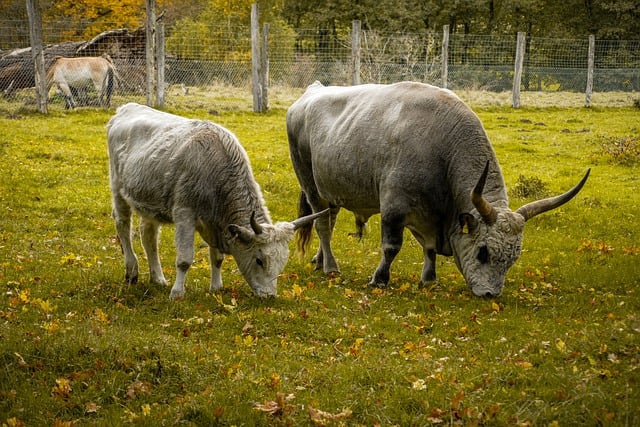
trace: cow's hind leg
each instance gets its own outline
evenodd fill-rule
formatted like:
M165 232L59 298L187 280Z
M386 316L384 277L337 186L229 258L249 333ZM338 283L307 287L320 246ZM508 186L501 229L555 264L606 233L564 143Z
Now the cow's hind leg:
M176 279L170 294L170 299L182 298L185 294L185 280L188 271L193 262L194 254L194 236L196 229L194 215L189 209L174 210L174 218L176 226L175 238L176 252Z
M221 266L224 259L224 254L220 252L217 248L210 246L209 251L209 255L211 268L211 272L210 291L213 292L220 290L223 286L221 272Z
M424 262L421 277L421 285L424 285L428 283L436 281L436 251L433 249L424 249Z
M117 233L123 253L125 261L125 278L129 284L133 284L137 282L138 278L138 260L133 250L131 225L132 221L132 212L130 206L117 194L117 190L114 191L113 204L113 216Z
M150 219L142 218L140 226L141 241L148 261L150 272L150 278L151 282L166 286L167 282L164 276L162 269L158 251L158 242L160 227L158 223Z
M390 266L394 259L401 249L403 241L404 221L405 216L398 214L387 214L383 213L381 222L382 242L382 257L380 263L375 272L369 285L379 287L383 287L387 285L390 278Z
M325 215L315 220L316 231L320 240L320 246L313 260L316 264L316 269L322 268L325 274L334 273L339 273L340 271L331 248L331 240L336 221L340 209L339 207L331 206L330 215ZM314 211L318 212L326 208L319 208Z

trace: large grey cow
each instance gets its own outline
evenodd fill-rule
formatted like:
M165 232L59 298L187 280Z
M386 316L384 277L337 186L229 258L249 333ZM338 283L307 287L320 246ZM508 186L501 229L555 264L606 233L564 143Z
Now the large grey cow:
M172 299L184 296L185 276L194 258L194 234L196 229L210 248L211 277L210 290L215 291L222 287L221 266L225 254L232 255L245 278L257 296L275 296L277 292L277 278L288 258L288 244L293 237L295 228L313 221L317 214L289 222L272 223L259 187L254 179L250 163L245 151L232 133L219 125L206 121L188 119L156 110L139 104L130 103L120 107L107 126L110 175L114 220L125 258L126 279L132 284L138 279L138 261L133 251L131 237L132 208L141 216L141 239L149 263L151 282L167 285L159 260L157 244L160 223L176 223L175 241L177 249L177 276L170 295Z
M408 228L423 247L424 261L421 277L423 283L436 280L435 262L437 254L453 256L469 287L477 296L497 296L501 294L506 273L520 255L524 223L532 217L566 203L578 193L586 181L589 171L575 187L563 195L530 203L513 212L509 208L504 180L494 152L479 118L451 91L420 83L406 82L389 85L365 85L350 87L326 87L316 81L287 111L287 127L291 159L302 189L300 212L318 211L331 207L331 216L316 220L316 230L320 239L320 247L315 257L316 267L327 273L340 271L329 244L339 208L354 211L359 232L370 216L381 212L382 244L382 259L371 280L371 286L386 286L390 277L390 265L401 248L404 228ZM298 229L298 245L303 251L309 241L312 225Z

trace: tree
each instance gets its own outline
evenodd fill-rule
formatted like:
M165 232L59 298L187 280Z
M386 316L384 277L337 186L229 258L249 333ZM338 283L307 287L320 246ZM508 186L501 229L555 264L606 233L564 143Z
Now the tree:
M167 41L168 50L172 54L182 58L216 60L248 61L251 57L251 49L249 28L251 17L251 6L257 0L211 0L196 17L186 17L178 21L171 31ZM270 26L270 33L271 37L282 39L288 37L294 41L293 32L281 17L281 1L267 0L257 1L259 7L261 22L268 22ZM285 54L292 42L274 46L270 51L271 55ZM201 39L213 40L212 44L204 49L200 46L195 47L192 41Z
M85 38L93 37L103 31L120 27L136 28L144 24L145 14L145 0L136 0L116 2L109 0L53 0L49 8L44 9L44 20L52 22L64 22L62 38L73 39L81 36Z

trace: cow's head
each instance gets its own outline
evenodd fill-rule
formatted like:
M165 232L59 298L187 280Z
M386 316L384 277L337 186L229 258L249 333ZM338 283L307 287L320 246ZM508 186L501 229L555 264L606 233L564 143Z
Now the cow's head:
M492 204L485 199L482 194L488 171L488 162L477 184L471 193L471 200L475 209L468 213L462 213L459 217L459 227L451 238L452 248L456 263L474 294L478 296L499 296L502 292L506 274L509 269L520 256L524 225L526 221L541 213L554 209L571 200L581 189L589 176L590 169L574 188L561 195L533 202L523 206L514 212L510 210L505 202Z
M327 210L300 218L292 222L279 222L275 224L259 224L252 215L250 223L251 229L234 224L228 225L228 231L232 237L229 241L231 255L233 256L239 268L241 273L252 289L255 295L262 297L277 296L277 277L282 271L288 259L289 253L289 243L293 238L295 229L300 227L329 212L328 208Z

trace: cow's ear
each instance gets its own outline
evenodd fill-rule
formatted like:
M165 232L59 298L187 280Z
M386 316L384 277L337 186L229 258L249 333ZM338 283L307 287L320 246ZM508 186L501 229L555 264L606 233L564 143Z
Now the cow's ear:
M463 213L459 215L459 221L461 229L463 234L468 234L473 232L477 226L478 222L476 218L472 215L468 213Z
M229 233L233 236L239 239L244 243L248 244L252 242L254 238L254 233L250 230L244 227L234 224L230 224L227 228Z

